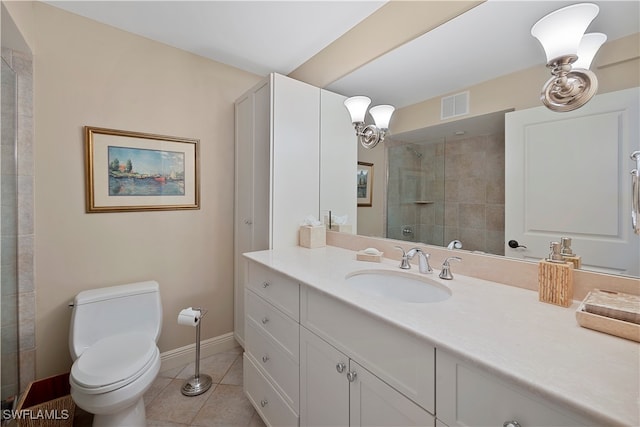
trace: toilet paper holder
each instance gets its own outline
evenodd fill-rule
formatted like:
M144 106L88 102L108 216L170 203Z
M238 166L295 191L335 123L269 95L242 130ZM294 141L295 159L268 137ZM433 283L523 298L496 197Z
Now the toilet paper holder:
M204 374L200 374L200 331L202 320L208 311L198 307L193 307L192 310L200 312L199 320L196 325L196 350L195 371L194 375L186 380L181 389L182 394L186 396L197 396L207 391L212 386L212 380L211 376Z

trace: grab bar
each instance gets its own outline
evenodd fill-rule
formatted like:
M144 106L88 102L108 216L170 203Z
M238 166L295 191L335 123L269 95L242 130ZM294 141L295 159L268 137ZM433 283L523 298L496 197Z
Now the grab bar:
M632 222L632 226L635 234L640 234L640 151L635 151L631 154L630 158L636 162L636 168L631 171L632 179L632 210L631 214Z

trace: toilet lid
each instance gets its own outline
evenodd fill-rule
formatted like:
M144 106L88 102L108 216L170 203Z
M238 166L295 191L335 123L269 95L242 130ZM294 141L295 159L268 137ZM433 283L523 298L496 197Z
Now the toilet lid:
M118 388L132 381L144 373L146 367L158 352L156 344L148 335L137 332L112 336L98 341L86 350L82 354L74 363L71 370L71 379L74 384L86 389L100 389L104 392Z

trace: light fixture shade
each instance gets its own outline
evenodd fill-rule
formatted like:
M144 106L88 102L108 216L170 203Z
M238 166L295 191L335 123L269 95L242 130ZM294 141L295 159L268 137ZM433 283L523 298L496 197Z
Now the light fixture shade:
M589 69L597 51L607 39L606 35L602 33L589 33L584 35L580 43L577 54L579 59L571 65L574 68Z
M365 122L365 115L368 107L371 102L371 99L365 96L355 96L347 99L344 102L345 107L347 108L349 112L351 117L352 123Z
M377 105L379 106L372 107L369 112L373 118L375 123L378 128L383 129L388 129L390 120L395 108L390 105Z
M548 63L557 58L569 55L577 55L579 44L588 26L598 13L600 8L596 5L591 3L581 3L568 6L557 10L547 15L541 19L532 27L531 32L532 36L536 37L542 45L545 51Z

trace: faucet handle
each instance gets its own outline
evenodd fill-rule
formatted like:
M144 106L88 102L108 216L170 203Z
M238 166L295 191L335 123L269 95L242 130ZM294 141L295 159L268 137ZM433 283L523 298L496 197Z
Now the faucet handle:
M462 258L455 256L451 257L446 258L442 265L442 269L439 275L440 278L446 280L452 280L453 276L450 270L450 266L449 261L458 261L458 262L462 261Z
M401 262L399 268L407 270L411 268L411 266L409 262L409 257L407 253L405 251L403 247L399 246L395 246L395 248L399 249L402 251L402 255Z

